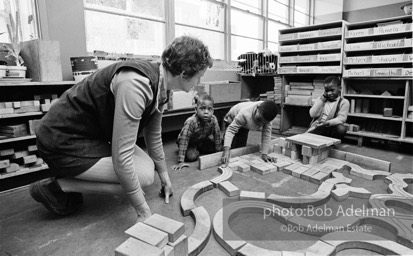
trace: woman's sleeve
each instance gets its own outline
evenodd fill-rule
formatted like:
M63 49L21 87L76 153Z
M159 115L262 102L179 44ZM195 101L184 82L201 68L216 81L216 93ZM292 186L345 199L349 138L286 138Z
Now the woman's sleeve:
M119 179L120 183L131 203L135 208L145 202L145 199L139 181L137 173L133 159L134 148L136 144L137 136L141 118L143 112L153 99L153 95L149 84L149 80L132 70L127 69L120 72L116 75L112 81L113 90L115 101L114 120L112 142L112 159L115 171Z

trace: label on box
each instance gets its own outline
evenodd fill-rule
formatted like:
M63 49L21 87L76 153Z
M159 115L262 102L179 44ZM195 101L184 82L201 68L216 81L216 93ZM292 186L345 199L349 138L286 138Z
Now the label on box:
M400 75L405 76L412 77L413 75L413 68L403 68L402 70L402 74Z
M321 72L324 73L340 73L340 66L322 66L321 68Z
M297 61L304 62L309 62L316 61L316 57L317 59L316 55L308 55L306 56L297 56Z
M320 61L337 61L335 60L339 61L341 56L340 54L320 54L319 56L318 54L317 60Z
M348 33L347 37L351 38L352 37L360 37L370 35L374 33L373 30L373 28L365 28L367 29L362 29L352 30L348 31Z
M306 32L302 32L298 33L298 38L302 39L315 37L318 36L318 31L310 31Z
M361 56L359 57L346 57L344 62L347 64L356 64L371 63L372 59L372 57L370 56Z
M345 49L348 50L359 50L372 49L374 44L372 43L374 42L362 42L364 43L359 43L347 44L345 45Z
M399 39L401 40L396 40L380 41L374 42L373 46L375 49L390 48L400 47L404 46L404 39Z
M394 24L396 25L391 25L380 27L374 28L374 34L385 34L401 32L406 31L406 27L405 24Z
M279 36L279 40L281 41L286 40L290 40L297 39L297 35L298 37L297 33L291 33L289 34L280 34Z
M370 76L371 70L372 69L351 69L347 70L344 70L344 75L349 77L358 76Z
M313 50L317 49L317 45L315 44L302 44L304 45L299 45L298 49L301 51L312 50Z
M316 45L318 45L318 49L327 49L340 48L341 46L341 42L342 44L341 40L337 40L333 41L321 42Z
M298 45L290 45L286 46L280 46L280 48L279 48L281 52L296 51L298 50Z
M297 71L297 67L280 67L279 69L279 73L281 74L290 73L296 73Z
M297 67L297 72L300 73L313 73L317 72L317 67L313 66L306 66L302 67Z
M392 63L399 62L403 61L403 55L401 54L397 54L395 55L386 55L376 56L372 56L372 62L375 63Z
M413 62L413 54L404 54L403 57L403 61L409 62Z
M319 30L318 34L320 35L318 36L324 36L337 35L341 35L342 30L341 26L340 28L336 28L328 29Z

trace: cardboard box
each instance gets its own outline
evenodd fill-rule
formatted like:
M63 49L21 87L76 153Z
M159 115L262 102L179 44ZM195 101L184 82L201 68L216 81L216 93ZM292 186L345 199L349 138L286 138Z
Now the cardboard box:
M58 41L52 41L36 39L37 40L32 40L21 43L21 52L20 54L24 61L27 67L27 71L26 78L32 78L32 81L40 81L44 82L49 81L63 81L61 62L60 55L60 46Z
M241 83L238 81L214 81L210 82L205 82L202 84L206 93L208 94L213 98L215 103L217 103L232 102L241 100Z
M191 92L187 92L180 90L171 90L169 95L168 109L173 109L192 108L193 106L193 102L194 94Z

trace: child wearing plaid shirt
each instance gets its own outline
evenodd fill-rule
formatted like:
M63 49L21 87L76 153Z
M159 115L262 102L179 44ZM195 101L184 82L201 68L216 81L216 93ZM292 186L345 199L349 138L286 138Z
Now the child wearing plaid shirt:
M213 114L214 111L213 106L214 102L211 96L205 94L200 96L199 96L195 110L196 113L187 119L177 139L177 143L179 151L178 154L178 164L171 167L175 170L181 170L186 165L185 162L192 162L197 160L200 154L207 154L214 153L221 150L221 134L219 124L216 117Z

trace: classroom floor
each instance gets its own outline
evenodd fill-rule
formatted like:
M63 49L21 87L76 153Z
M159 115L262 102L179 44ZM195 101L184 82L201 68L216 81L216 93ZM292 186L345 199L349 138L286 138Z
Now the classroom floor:
M95 195L84 195L84 207L78 212L68 217L58 218L49 213L42 205L36 202L30 197L27 186L0 193L0 255L113 255L115 249L129 237L123 232L135 223L135 213L125 197L121 196ZM154 185L145 189L147 201L153 213L157 213L185 223L186 235L190 235L194 226L191 217L183 217L180 210L180 197L185 190L194 184L219 175L216 167L200 171L196 167L185 168L181 171L171 171L170 175L174 188L174 194L169 205L165 204L158 196L160 185L158 176ZM251 172L244 173L234 172L232 183L243 190L247 190L293 196L299 196L313 193L317 191L318 185L299 179L281 172L274 173L264 176ZM346 141L339 145L339 149L392 162L391 173L411 173L413 160L412 146L374 143L368 144L361 148L357 147L353 141ZM196 202L196 206L204 206L212 218L222 206L222 199L227 198L219 189L214 189L201 195ZM299 244L289 241L279 242L275 245L268 241L257 241L252 243L269 249L288 250L296 250L304 248L314 243L319 238L315 237ZM386 185L383 180L367 181L351 175L353 186L364 187L373 193L386 193ZM164 145L168 167L175 164L177 151L175 140L176 134L172 133L164 137ZM206 248L198 255L229 255L216 241L212 234ZM337 255L378 255L371 252L354 249L342 251ZM260 141L259 133L251 133L247 144L255 144ZM408 189L412 194L412 183ZM349 177L348 171L345 176Z

